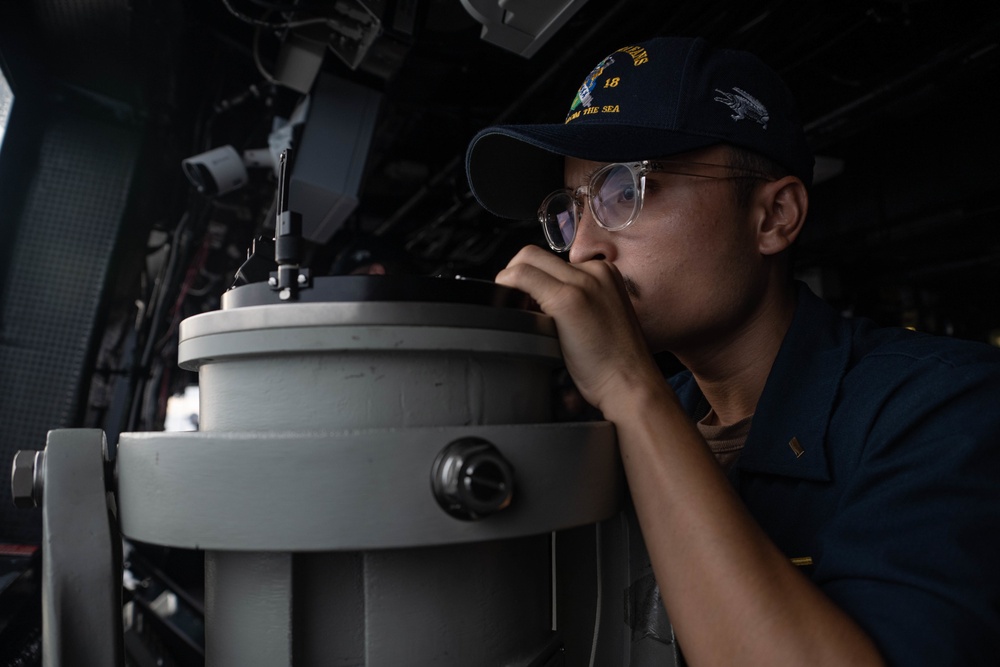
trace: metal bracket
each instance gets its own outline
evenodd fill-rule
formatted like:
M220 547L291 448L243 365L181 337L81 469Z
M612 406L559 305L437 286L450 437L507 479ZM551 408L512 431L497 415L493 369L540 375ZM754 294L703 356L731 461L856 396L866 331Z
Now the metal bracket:
M42 553L42 667L66 667L83 664L121 667L123 663L121 540L113 510L113 475L109 473L108 450L104 432L98 429L62 429L49 431L45 452L18 452L12 474L13 495L22 507L41 504L43 519Z

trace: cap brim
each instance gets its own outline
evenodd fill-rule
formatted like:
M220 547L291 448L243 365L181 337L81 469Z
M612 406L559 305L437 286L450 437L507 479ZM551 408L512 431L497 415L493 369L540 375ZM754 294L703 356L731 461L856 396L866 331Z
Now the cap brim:
M496 126L483 129L471 140L466 157L466 171L472 193L486 210L500 217L518 219L534 218L539 205L546 195L563 186L563 158L567 156L601 162L627 162L666 157L718 144L719 138L670 132L657 128L604 124L541 124Z

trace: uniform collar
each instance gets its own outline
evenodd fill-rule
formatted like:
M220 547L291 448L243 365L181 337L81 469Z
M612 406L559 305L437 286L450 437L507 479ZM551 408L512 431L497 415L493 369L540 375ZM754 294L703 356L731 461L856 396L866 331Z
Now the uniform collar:
M767 379L755 412L753 423L738 464L742 470L816 481L829 481L830 473L826 445L826 435L838 390L849 359L852 335L850 326L835 310L812 293L806 285L798 282L796 311ZM694 381L690 379L675 385L677 392L689 414L693 414L704 400Z

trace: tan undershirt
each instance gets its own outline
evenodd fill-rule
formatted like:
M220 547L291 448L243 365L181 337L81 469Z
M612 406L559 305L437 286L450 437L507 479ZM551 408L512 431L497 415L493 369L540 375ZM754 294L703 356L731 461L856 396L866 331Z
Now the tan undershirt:
M753 414L733 424L719 424L713 423L718 419L712 409L697 423L697 428L710 447L712 451L723 470L728 471L738 458L744 445L751 426Z

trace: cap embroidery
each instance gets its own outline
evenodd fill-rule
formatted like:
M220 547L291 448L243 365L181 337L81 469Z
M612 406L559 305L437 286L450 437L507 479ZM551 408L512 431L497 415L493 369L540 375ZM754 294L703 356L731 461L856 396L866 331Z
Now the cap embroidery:
M586 78L580 88L569 110L569 115L580 106L590 107L592 103L592 91L596 86L598 77L602 74L605 69L615 62L612 56L608 56L597 65Z
M631 56L633 60L633 66L639 66L649 61L649 57L646 49L640 46L629 46L619 49L615 53L622 52Z
M767 109L761 102L742 89L734 86L733 88L734 94L715 89L722 97L715 97L714 101L721 102L729 107L734 113L730 116L735 122L748 117L761 125L766 130L769 117Z

